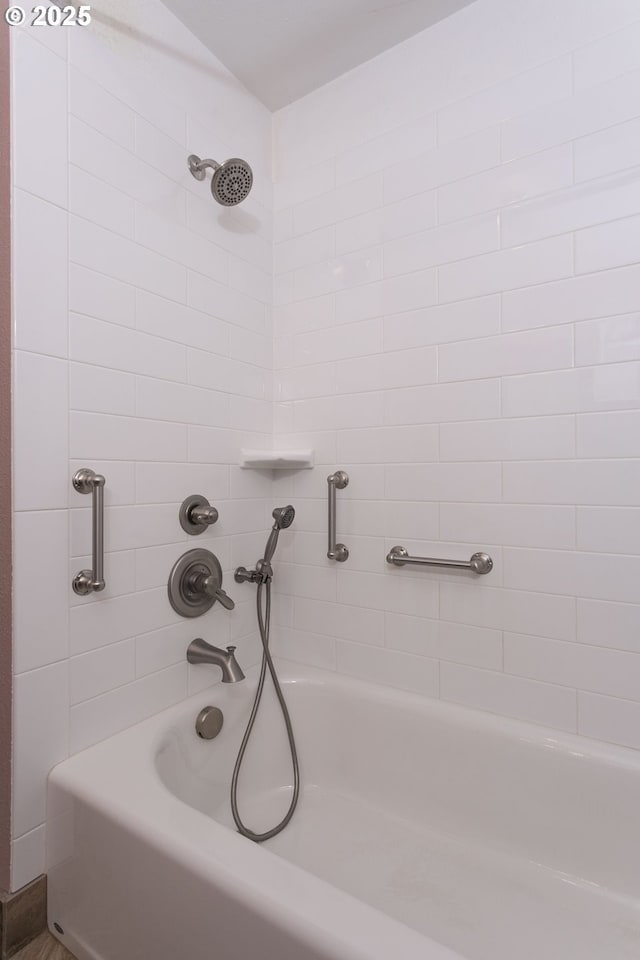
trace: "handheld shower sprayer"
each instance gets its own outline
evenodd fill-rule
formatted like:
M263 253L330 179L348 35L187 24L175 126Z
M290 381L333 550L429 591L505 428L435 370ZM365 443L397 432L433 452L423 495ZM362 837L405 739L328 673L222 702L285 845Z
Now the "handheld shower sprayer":
M265 547L263 558L257 562L255 569L249 571L244 567L236 568L234 578L237 583L248 582L257 584L257 617L263 653L257 689L250 716L237 757L231 781L231 805L234 821L239 833L255 842L265 841L281 832L291 820L297 805L300 787L300 776L298 759L291 720L269 648L269 640L271 613L271 591L273 575L271 564L277 545L280 530L288 528L295 518L295 510L292 504L274 509L272 515L274 522ZM292 793L288 808L282 819L271 829L260 832L253 831L243 822L238 805L238 780L246 748L253 729L263 692L267 669L268 668L281 709L287 733L292 763L293 775ZM263 609L263 594L265 601Z
M266 564L270 564L276 549L280 530L288 528L293 522L295 515L295 508L291 505L273 509L272 515L274 523L265 547L263 562Z
M273 510L272 515L274 523L265 546L263 558L257 561L255 569L249 570L242 566L235 570L234 578L237 583L248 582L260 583L270 581L273 576L273 570L271 564L277 546L280 530L288 528L292 524L295 517L295 509L291 504Z

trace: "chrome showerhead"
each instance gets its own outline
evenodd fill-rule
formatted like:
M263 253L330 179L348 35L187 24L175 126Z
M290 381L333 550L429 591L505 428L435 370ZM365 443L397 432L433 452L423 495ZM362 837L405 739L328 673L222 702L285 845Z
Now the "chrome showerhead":
M253 181L252 169L246 161L238 158L227 159L214 173L211 185L211 191L214 198L219 203L226 206L236 205L244 200L248 195L252 187Z
M196 155L189 155L188 160L188 166L193 176L200 181L204 179L206 169L210 168L214 171L211 184L211 193L215 200L223 206L234 206L241 202L248 196L253 184L253 172L247 161L239 158L230 158L221 164L211 159L201 159Z
M295 508L291 505L273 509L272 516L275 522L274 527L276 529L286 529L291 525L295 517Z

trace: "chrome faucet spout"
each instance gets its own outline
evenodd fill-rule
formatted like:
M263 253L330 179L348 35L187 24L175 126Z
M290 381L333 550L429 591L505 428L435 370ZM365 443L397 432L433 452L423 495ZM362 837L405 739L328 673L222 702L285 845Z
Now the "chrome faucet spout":
M224 650L208 643L201 638L197 638L190 643L187 652L187 659L190 664L212 664L220 667L222 671L222 683L228 683L237 682L243 680L245 676L235 657L235 646L229 646Z

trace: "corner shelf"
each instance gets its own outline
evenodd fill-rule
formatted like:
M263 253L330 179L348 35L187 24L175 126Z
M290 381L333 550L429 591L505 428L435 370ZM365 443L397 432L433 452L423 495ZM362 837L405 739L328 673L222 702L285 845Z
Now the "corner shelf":
M310 449L286 450L268 450L240 449L240 467L250 469L290 470L311 469L314 464L314 451Z

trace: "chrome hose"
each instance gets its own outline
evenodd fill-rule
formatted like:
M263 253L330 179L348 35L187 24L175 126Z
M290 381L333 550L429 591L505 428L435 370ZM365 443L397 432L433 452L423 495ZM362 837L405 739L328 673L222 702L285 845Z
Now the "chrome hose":
M298 760L292 725L289 714L269 649L269 637L271 613L271 581L258 582L257 595L257 618L263 650L261 669L256 693L250 716L236 760L231 783L231 805L234 821L239 833L257 843L265 841L275 836L285 828L291 819L298 803L300 782ZM238 779L245 752L253 729L263 692L267 666L268 667L282 712L287 732L292 762L294 778L293 796L286 815L276 826L262 833L256 833L245 826L239 814L237 798L238 790ZM262 608L262 589L266 587L266 599L264 616Z

